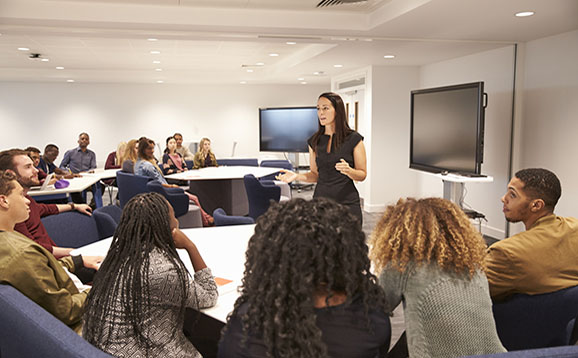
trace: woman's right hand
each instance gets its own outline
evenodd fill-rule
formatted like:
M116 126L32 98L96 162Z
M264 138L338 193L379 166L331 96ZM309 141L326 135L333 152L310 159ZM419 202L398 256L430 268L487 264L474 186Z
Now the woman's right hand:
M281 169L279 174L276 176L276 180L282 181L288 183L290 183L297 179L298 175L297 173L285 169Z
M179 249L183 249L190 245L195 245L190 240L181 230L177 228L173 228L172 231L172 235L175 245L175 247Z

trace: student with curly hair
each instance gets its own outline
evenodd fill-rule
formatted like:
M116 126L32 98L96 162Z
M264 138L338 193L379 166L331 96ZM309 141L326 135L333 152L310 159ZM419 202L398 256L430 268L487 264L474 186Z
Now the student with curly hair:
M213 306L218 296L216 283L195 245L179 229L171 206L159 193L145 193L133 197L124 208L119 224L107 255L101 266L85 304L86 310L84 317L83 337L98 348L115 356L126 357L201 357L183 331L185 308L201 308ZM178 255L176 248L184 248L188 253L195 271L193 280Z
M485 242L458 206L441 198L414 199L408 198L388 207L375 229L370 240L371 251L370 256L379 275L379 280L386 293L387 310L391 312L403 301L409 357L452 357L493 353L505 351L497 335L487 281L484 271Z
M346 208L328 199L319 198L309 201L298 199L274 205L256 222L255 233L248 243L243 284L219 346L219 357L372 357L383 357L387 352L390 340L390 324L388 315L384 311L385 304L383 292L377 283L376 277L370 272L370 265L365 237L356 218Z

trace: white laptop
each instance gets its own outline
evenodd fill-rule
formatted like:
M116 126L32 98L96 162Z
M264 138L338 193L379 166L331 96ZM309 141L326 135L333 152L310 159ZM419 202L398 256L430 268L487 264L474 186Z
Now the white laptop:
M38 191L47 190L50 182L52 179L54 175L54 173L49 173L51 174L48 174L43 183L41 186L34 186L29 189L31 191Z

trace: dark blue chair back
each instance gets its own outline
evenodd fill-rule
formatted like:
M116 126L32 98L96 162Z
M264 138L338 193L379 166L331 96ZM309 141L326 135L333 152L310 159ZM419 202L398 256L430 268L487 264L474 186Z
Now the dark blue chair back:
M469 356L467 357L486 358L578 358L578 346L563 346L561 347L549 348L526 350L513 351L505 353L490 354L486 355Z
M117 180L116 180L118 188L118 193L121 209L133 197L138 194L147 192L148 190L146 185L150 178L120 171L118 171L116 175Z
M258 217L267 211L270 205L270 201L273 200L279 203L281 189L273 184L268 184L268 183L259 181L253 174L244 175L244 183L248 199L249 207L249 216L251 217L256 221Z
M86 357L97 358L112 357L91 345L71 329L37 304L11 286L4 284L0 284L0 332L0 357L46 357L71 358Z
M257 167L258 165L258 159L254 158L234 158L232 159L218 159L217 162L219 166L252 166Z
M191 169L194 167L194 161L192 160L185 160L186 167L190 170Z
M263 160L260 164L261 167L281 168L286 169L292 171L294 170L294 168L290 161L286 160ZM259 178L262 180L275 180L276 176L280 173L278 172Z
M113 205L108 205L94 210L93 215L94 219L96 223L99 234L100 239L107 238L113 236L117 226L119 222L122 211L119 206Z
M517 350L552 347L568 345L570 341L570 333L568 327L570 321L578 316L578 286L568 288L550 293L534 295L517 294L507 301L493 304L493 311L499 337L506 350Z
M81 247L100 240L100 236L98 230L95 219L91 216L86 215L75 211L69 211L45 217L41 220L48 234L57 245L62 247L75 248Z
M187 213L189 209L189 197L185 194L183 189L179 188L164 188L159 182L153 181L147 182L147 189L152 192L156 192L164 196L169 202L172 206L175 213L175 217L179 217Z
M227 215L225 211L221 208L214 209L213 216L216 227L217 226L243 225L250 224L254 224L255 222L252 217L238 216L231 216Z

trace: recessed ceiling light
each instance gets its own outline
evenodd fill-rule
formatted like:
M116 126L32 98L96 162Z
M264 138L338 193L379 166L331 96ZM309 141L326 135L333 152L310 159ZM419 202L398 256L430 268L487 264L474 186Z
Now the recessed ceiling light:
M160 72L164 70L161 68L156 68L155 71Z
M43 62L47 62L51 61L47 58L44 58L40 60Z
M72 83L76 81L72 79L68 79L67 81L68 83Z
M26 47L19 47L18 50L21 51L29 51L30 49Z
M154 64L159 64L162 62L160 61L156 60L151 62Z
M304 81L300 83L302 84L303 85L307 84L308 83Z
M262 62L259 62L255 64L258 66L263 66L266 64Z
M65 68L61 66L59 66L55 68L58 70L62 70Z
M247 82L245 81L240 81L240 84L247 84Z
M280 55L276 53L270 53L269 56L272 57L277 57Z
M156 83L161 84L165 82L162 80L157 80Z
M303 81L306 79L304 78L300 77L302 78L297 78L298 81Z
M386 59L391 59L395 58L395 55L384 55L383 57Z
M249 73L251 73L255 71L252 69L249 69L245 70Z
M535 14L533 11L526 11L522 12L519 12L514 15L517 17L526 17L531 16Z
M151 51L150 50L150 54L159 54L162 52L155 50Z
M158 39L156 38L149 38L146 40L151 41L158 41Z
M298 43L291 41L286 42L287 45L294 45Z
M334 67L337 68L341 68L344 66L340 64L335 64Z

